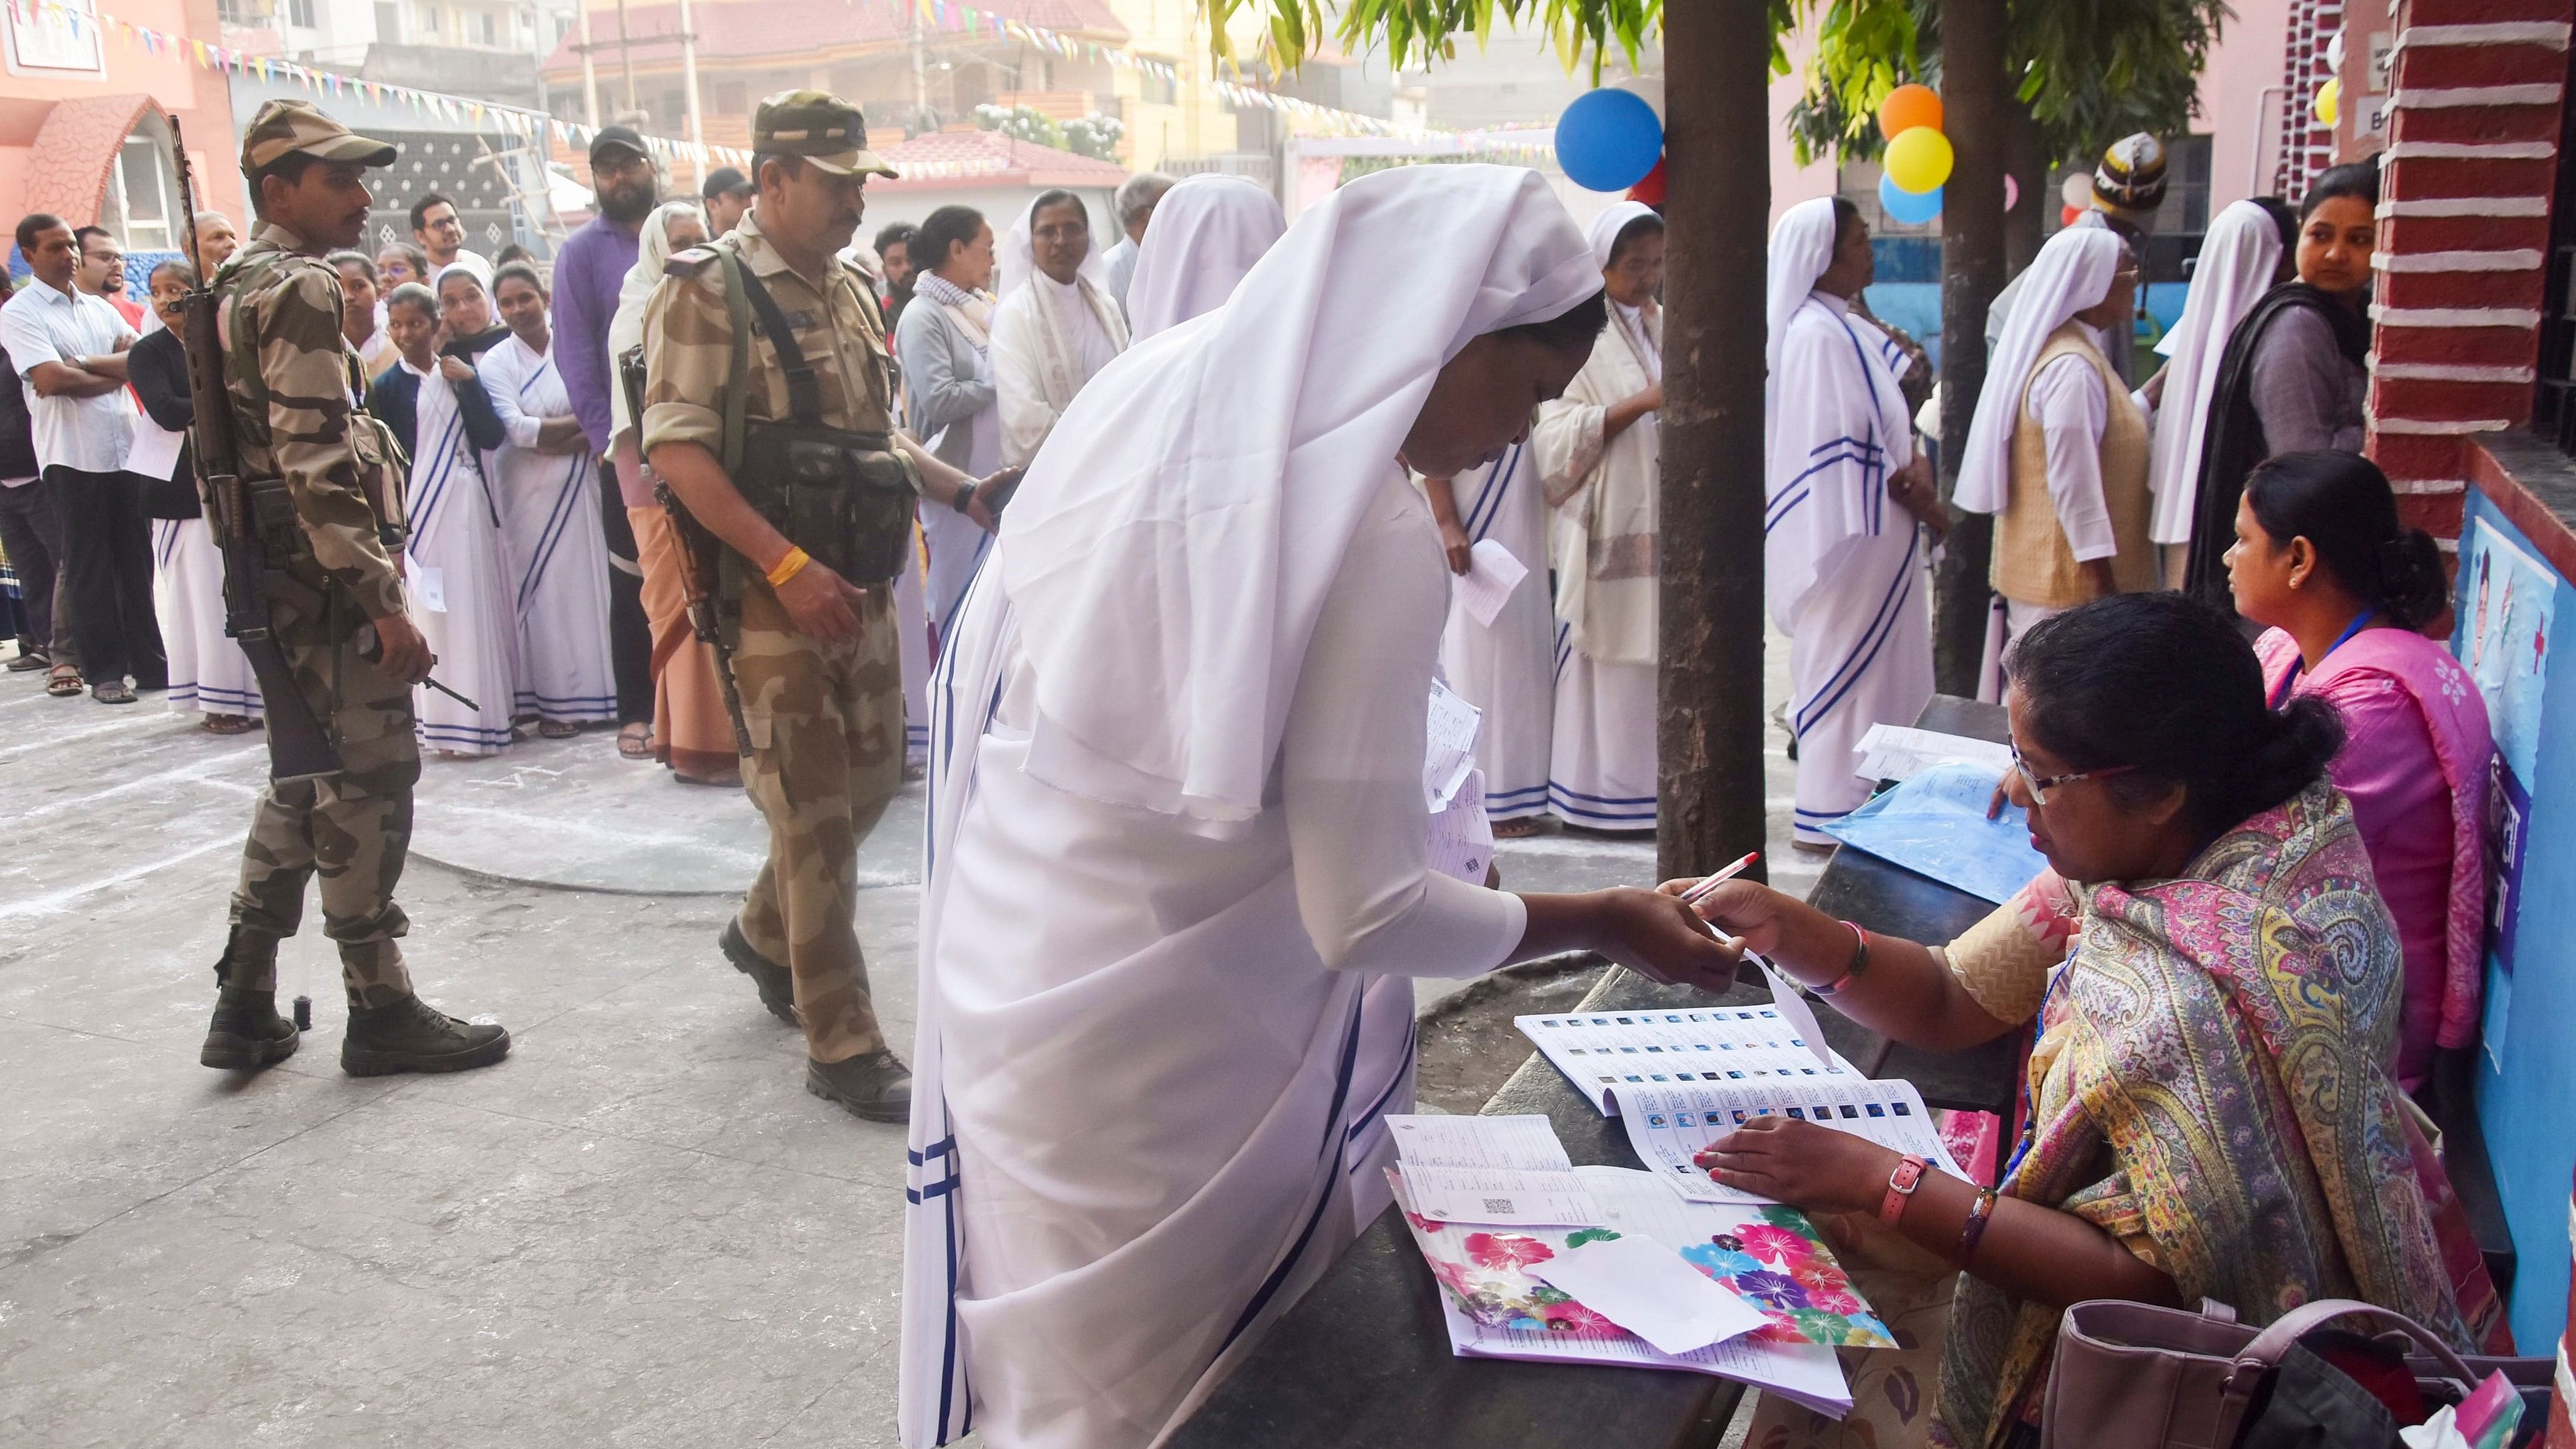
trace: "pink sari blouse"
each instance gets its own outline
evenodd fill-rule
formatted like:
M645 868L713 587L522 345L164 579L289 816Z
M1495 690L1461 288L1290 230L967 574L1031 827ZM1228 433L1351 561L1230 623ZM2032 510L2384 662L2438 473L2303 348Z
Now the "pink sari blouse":
M2314 673L2300 676L2301 656L2295 639L2280 629L2268 630L2257 643L2268 690L2276 697L2285 678L2297 694L2316 695L2336 705L2344 716L2348 743L2329 769L2334 781L2350 799L2376 881L2401 936L2405 966L2397 1077L2410 1092L2427 1079L2435 1049L2467 1047L2476 1039L2483 968L2486 898L2483 827L2492 741L2485 705L2464 670L2442 645L2403 628L2366 628L2332 650Z

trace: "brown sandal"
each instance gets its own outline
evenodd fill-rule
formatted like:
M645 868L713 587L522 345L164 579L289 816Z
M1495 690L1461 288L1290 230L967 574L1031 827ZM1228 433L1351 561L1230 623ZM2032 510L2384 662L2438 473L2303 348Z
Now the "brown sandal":
M544 720L539 725L538 730L540 737L548 739L564 739L573 737L580 732L580 725L570 721Z
M617 738L618 753L628 760L648 761L655 758L651 727L649 723L638 721L621 726Z
M46 682L46 694L58 698L75 698L80 696L86 688L84 681L76 669L68 665L57 665Z
M219 736L233 736L249 732L257 727L257 722L248 716L233 714L210 714L203 715L200 726L205 732Z

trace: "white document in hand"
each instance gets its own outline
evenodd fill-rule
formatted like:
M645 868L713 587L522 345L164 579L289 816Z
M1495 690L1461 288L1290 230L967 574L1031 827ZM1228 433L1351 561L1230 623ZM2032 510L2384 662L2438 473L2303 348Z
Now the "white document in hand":
M1391 1114L1386 1117L1402 1166L1403 1176L1420 1215L1432 1221L1495 1225L1592 1226L1600 1221L1599 1209L1575 1172L1547 1118L1541 1115L1469 1116Z
M1774 1005L1789 1022L1820 1063L1829 1067L1835 1064L1835 1058L1826 1044L1814 1014L1795 985L1784 978L1766 958L1756 955L1752 958L1759 964L1774 994Z
M1490 628L1517 586L1530 570L1500 542L1486 538L1472 545L1470 569L1465 575L1452 574L1453 598L1481 626Z
M1495 841L1484 803L1484 777L1481 770L1470 770L1464 783L1445 808L1432 815L1428 825L1428 865L1433 870L1477 886L1485 886L1495 853Z
M426 612L443 613L448 612L443 587L443 572L440 568L421 565L414 561L409 571L409 584L414 599Z
M146 417L138 421L134 429L124 470L154 481L168 480L174 474L184 437L183 433L163 429Z
M1424 790L1426 809L1435 814L1446 809L1465 783L1476 762L1474 752L1481 725L1481 710L1450 689L1441 679L1434 678L1428 704Z
M1576 1301L1667 1354L1683 1355L1764 1327L1768 1321L1760 1310L1703 1274L1671 1248L1637 1235L1585 1242L1528 1269L1531 1275L1573 1297Z

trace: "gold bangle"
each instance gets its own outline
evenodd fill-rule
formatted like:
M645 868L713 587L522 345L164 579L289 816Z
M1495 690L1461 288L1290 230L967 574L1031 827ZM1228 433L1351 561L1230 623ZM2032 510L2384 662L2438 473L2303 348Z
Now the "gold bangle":
M794 578L811 562L810 557L802 548L791 545L790 549L766 574L766 580L773 589L782 587Z

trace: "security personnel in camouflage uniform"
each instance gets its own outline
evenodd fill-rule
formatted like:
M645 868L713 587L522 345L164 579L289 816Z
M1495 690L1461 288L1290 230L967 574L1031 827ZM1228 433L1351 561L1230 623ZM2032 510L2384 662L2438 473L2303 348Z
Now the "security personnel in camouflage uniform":
M722 404L732 377L736 327L721 254L729 253L771 298L815 378L820 425L855 435L887 435L915 463L922 494L992 524L969 483L893 430L891 371L884 327L865 277L838 257L861 221L865 177L896 174L868 151L861 111L819 90L774 94L758 106L753 125L755 207L721 240L673 257L645 312L643 442L653 468L692 516L734 555L730 665L746 747L743 778L770 829L770 855L719 945L775 1014L801 1024L807 1038L809 1090L873 1121L906 1120L911 1076L885 1042L873 1009L855 924L857 847L902 785L905 735L896 627L886 581L844 579L780 531L744 495L771 496L763 478L726 476ZM791 419L790 389L776 349L755 332L746 354L744 418L752 428Z
M245 132L240 159L262 225L217 277L230 401L242 475L284 479L309 551L287 567L326 600L318 618L272 603L272 629L315 716L334 740L343 768L335 775L268 785L256 805L218 976L220 995L201 1058L207 1066L245 1070L292 1055L299 1035L274 1009L277 943L298 928L306 882L318 875L327 935L339 946L350 1011L341 1065L355 1075L468 1069L500 1060L510 1043L502 1027L465 1023L430 1008L415 995L398 944L408 921L393 897L408 851L419 757L410 688L433 663L424 639L407 619L402 585L361 482L352 433L352 367L341 329L342 286L324 254L360 240L371 201L363 171L395 161L396 147L354 135L306 101L268 101ZM371 621L382 650L377 663L362 657L359 633ZM255 377L233 360L256 355Z

